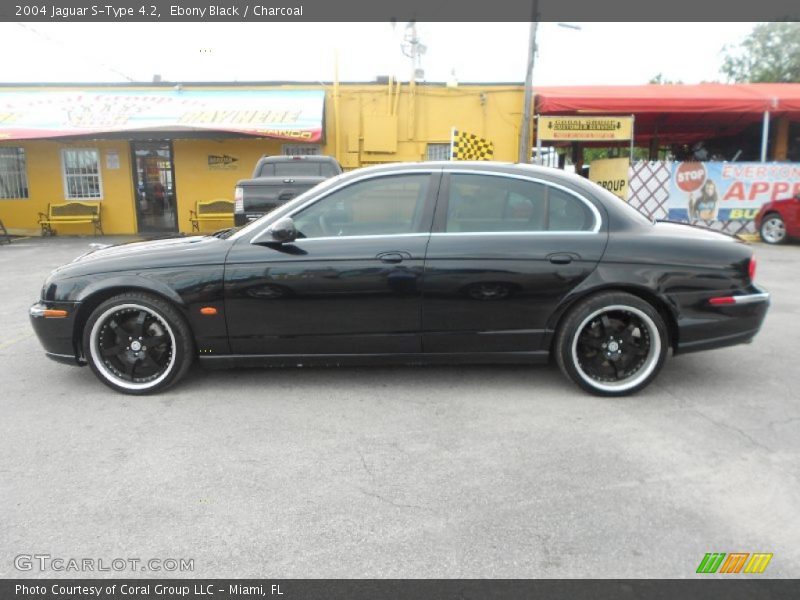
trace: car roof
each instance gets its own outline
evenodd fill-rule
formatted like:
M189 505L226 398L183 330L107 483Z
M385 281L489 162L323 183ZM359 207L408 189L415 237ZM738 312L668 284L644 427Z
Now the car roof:
M551 167L520 163L492 161L427 161L423 162L407 162L393 163L364 167L349 171L345 173L363 175L375 173L418 170L423 171L434 171L443 170L450 171L489 172L521 175L529 177L544 179L556 183L571 183L576 186L585 189L587 180L581 176Z

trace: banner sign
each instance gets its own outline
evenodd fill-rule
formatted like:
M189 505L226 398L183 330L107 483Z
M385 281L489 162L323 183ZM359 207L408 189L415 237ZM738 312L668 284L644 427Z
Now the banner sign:
M631 139L633 132L633 117L623 117L611 116L607 117L539 116L537 124L537 139L544 141L626 141Z
M590 162L589 179L600 185L623 200L627 201L629 182L629 171L630 163L629 158L615 158L611 159L601 159Z
M0 140L45 138L114 132L158 130L164 132L195 131L201 130L230 132L308 142L321 141L325 94L323 90L230 90L208 91L168 90L132 91L81 91L33 91L0 93Z
M712 162L674 162L671 168L668 207L670 220L694 221L699 220L710 221L753 220L763 203L790 198L800 192L800 163Z

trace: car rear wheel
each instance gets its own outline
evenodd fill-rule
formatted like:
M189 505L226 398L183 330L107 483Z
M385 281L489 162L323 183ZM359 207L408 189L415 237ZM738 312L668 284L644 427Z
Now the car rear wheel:
M630 294L619 292L603 292L578 303L568 314L558 331L555 348L556 360L564 374L585 390L598 395L609 396L621 396L634 393L646 387L657 375L665 361L669 345L667 329L663 319L656 309L644 300Z
M762 222L760 230L760 235L763 241L769 244L780 244L786 241L786 229L785 224L781 216L777 214L768 214Z
M93 371L102 382L115 390L129 394L145 394L165 389L178 381L190 367L193 359L193 344L190 330L181 314L167 301L148 294L131 292L112 297L99 305L90 316L83 333L83 347L86 358Z

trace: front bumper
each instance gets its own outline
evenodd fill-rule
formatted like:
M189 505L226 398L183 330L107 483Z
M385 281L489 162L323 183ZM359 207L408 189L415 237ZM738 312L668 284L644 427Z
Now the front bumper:
M59 362L75 365L83 364L78 355L74 338L75 320L79 303L53 302L38 302L30 307L29 314L32 326L48 357ZM47 316L51 310L64 311L66 315L57 317Z
M749 293L732 295L731 300L720 304L712 304L707 300L686 311L678 321L679 335L675 353L683 353L717 348L751 342L763 325L770 303L770 294L761 288L754 286Z

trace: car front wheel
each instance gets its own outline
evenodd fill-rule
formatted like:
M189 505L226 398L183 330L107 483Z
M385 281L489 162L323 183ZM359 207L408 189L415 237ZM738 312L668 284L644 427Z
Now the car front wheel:
M665 361L669 345L667 329L663 319L656 309L644 300L630 294L619 292L604 292L582 301L570 311L558 331L555 348L556 359L563 373L584 389L594 394L606 396L621 396L634 393L646 387L657 375Z
M191 332L181 314L167 301L149 294L131 292L112 297L99 305L90 315L83 334L83 347L86 358L93 371L102 382L120 392L131 394L145 394L164 389L177 382L187 371L193 361L193 346Z
M760 235L763 241L769 244L780 244L786 241L786 229L785 224L781 216L777 214L770 214L765 217L761 225L760 231Z

